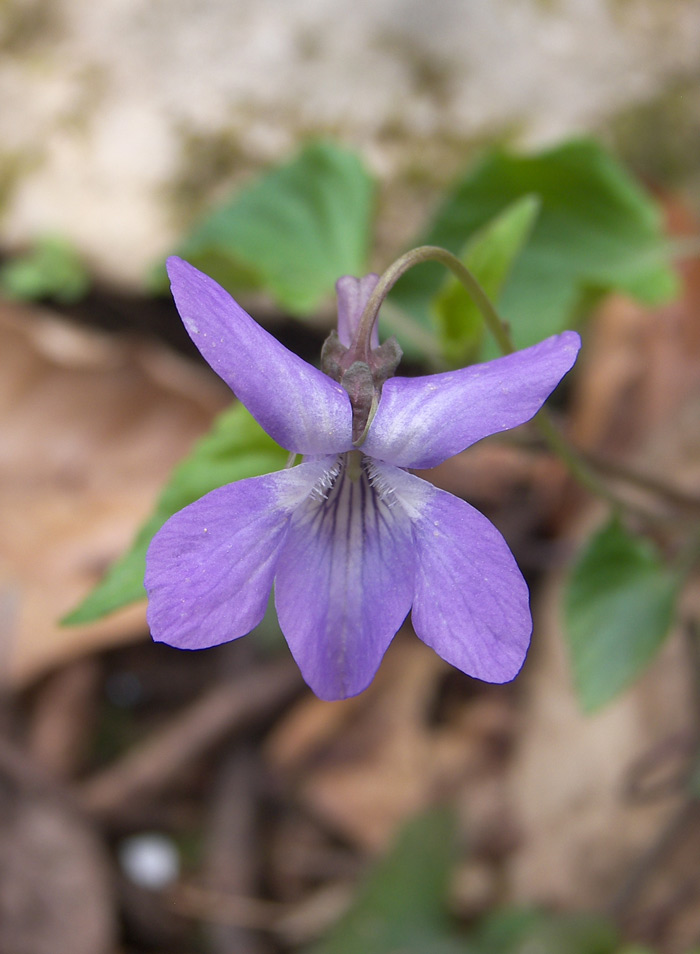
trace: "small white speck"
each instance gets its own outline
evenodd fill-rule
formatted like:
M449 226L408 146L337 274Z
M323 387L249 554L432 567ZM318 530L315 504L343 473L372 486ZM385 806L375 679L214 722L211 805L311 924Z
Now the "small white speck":
M159 890L174 882L178 877L180 869L180 859L172 839L164 835L152 832L134 835L124 839L119 846L118 855L120 865L125 875L135 884L153 890Z

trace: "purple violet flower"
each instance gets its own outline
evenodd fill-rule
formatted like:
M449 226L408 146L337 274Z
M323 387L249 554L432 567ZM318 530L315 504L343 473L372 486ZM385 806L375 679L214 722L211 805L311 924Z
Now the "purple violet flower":
M380 403L360 415L359 429L365 436L358 448L357 405L352 390L300 359L258 325L217 283L181 259L171 258L168 265L173 294L185 327L204 357L274 440L305 459L295 467L217 488L170 518L153 539L148 552L145 584L149 598L148 618L153 638L183 649L203 649L249 634L263 617L273 584L279 624L305 680L318 696L331 701L361 693L372 679L387 648L411 609L414 632L448 662L471 676L497 684L513 679L523 664L532 629L527 586L502 536L482 514L465 502L410 473L408 468L432 468L481 439L530 420L575 361L581 340L575 332L564 332L517 353L460 370L414 378L374 376ZM350 349L377 276L339 279L337 356ZM383 354L373 331L370 355Z

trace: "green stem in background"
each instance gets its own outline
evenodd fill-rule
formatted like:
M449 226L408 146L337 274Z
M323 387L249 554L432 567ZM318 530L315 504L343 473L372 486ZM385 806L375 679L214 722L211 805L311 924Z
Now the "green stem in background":
M597 453L586 451L581 454L591 468L612 480L619 480L641 491L666 501L666 503L682 513L685 519L689 516L697 517L700 513L700 496L691 494L661 479L646 473L639 472L617 461L611 460Z
M648 524L667 524L667 518L645 507L629 501L612 490L599 478L595 468L586 459L564 436L556 426L547 408L543 407L532 420L537 426L548 447L560 458L574 478L588 491L604 500L616 511L625 511L642 519ZM686 520L685 514L682 519Z
M600 481L595 473L573 446L569 443L555 425L550 414L546 409L542 408L533 419L548 445L566 465L570 472L579 483L592 493L604 498L615 508L625 507L629 506L604 484Z
M669 507L678 512L675 522L687 522L689 518L697 518L700 514L700 496L693 495L654 476L633 469L619 462L590 451L577 451L578 457L582 459L589 469L605 478L621 483L645 494L661 500ZM517 446L533 449L539 448L539 439L534 435L514 435L501 438ZM625 508L630 509L652 521L665 523L671 520L670 516L648 511L641 507L633 507L626 501ZM555 436L560 439L559 431L552 425Z

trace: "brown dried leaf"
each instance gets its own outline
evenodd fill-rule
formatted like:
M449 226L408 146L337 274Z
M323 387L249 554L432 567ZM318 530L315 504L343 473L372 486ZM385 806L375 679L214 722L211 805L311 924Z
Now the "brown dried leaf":
M522 738L510 777L510 803L523 833L521 847L510 869L513 899L576 909L609 904L636 860L648 849L686 796L680 778L643 804L630 798L628 783L633 766L657 750L667 761L677 738L688 738L693 729L692 669L681 629L672 633L658 658L641 679L606 708L592 716L583 716L575 698L561 625L562 580L559 574L549 580L536 606L536 624L530 660L522 684L528 694L522 721ZM658 480L697 495L700 473L700 340L697 315L700 307L700 264L688 265L684 295L677 303L653 313L620 299L612 299L597 316L585 345L574 397L572 433L582 446L600 451ZM585 497L569 516L566 537L572 554L604 517L604 507ZM686 604L698 603L698 586L686 592Z
M577 367L570 435L583 447L618 454L632 452L648 441L677 428L677 416L690 403L695 414L700 396L700 258L686 262L682 270L683 294L676 302L653 312L621 297L612 296L596 316L586 334L584 345ZM657 463L656 455L646 454L649 466Z
M658 659L641 680L611 704L593 716L582 714L574 694L561 626L561 578L551 582L536 605L536 627L527 672L522 677L528 700L521 717L521 741L510 771L510 805L521 831L521 847L511 862L510 887L514 900L576 909L593 908L609 903L634 859L650 842L684 795L680 788L645 803L629 799L627 782L633 765L649 751L687 729L690 716L690 679L679 634L668 642Z
M286 719L269 740L267 753L276 770L285 776L286 784L297 784L299 796L310 811L363 850L375 851L384 848L401 822L435 801L466 778L472 780L490 770L493 737L511 729L505 692L498 701L468 697L469 679L464 677L464 696L449 718L434 724L431 713L449 667L413 636L401 639L401 633L385 658L371 687L355 700L331 704L307 698Z
M76 329L46 313L4 305L0 311L0 488L0 604L2 671L10 685L22 685L67 659L139 637L145 630L143 606L131 607L97 623L81 627L61 628L57 621L89 591L110 563L126 549L141 521L146 517L168 472L225 403L227 392L182 359L155 345L125 342Z

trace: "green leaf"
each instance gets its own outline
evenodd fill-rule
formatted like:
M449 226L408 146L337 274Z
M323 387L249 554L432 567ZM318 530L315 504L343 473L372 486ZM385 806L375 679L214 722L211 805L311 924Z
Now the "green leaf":
M65 305L78 301L87 293L90 283L89 275L73 245L62 237L49 235L38 239L33 249L26 254L7 261L0 269L0 289L7 298L24 301L51 298Z
M196 225L180 246L177 253L236 293L256 286L270 293L282 307L299 316L311 314L333 289L335 281L343 274L363 275L366 270L373 205L373 183L356 155L328 142L316 142L309 145L291 162L272 170L242 190Z
M466 954L465 946L457 946L450 936L450 924L447 913L447 896L448 878L453 859L454 829L452 817L445 810L434 810L413 820L404 828L389 854L376 864L362 885L351 908L322 941L312 947L308 954L423 954L429 951L436 954Z
M608 920L593 914L553 914L530 909L505 909L489 916L472 935L480 954L565 954L615 954L619 941L616 930Z
M63 624L74 625L92 622L122 607L145 598L143 584L146 551L153 536L171 515L215 488L234 481L275 471L283 468L289 455L269 437L241 404L235 404L218 416L208 434L196 444L189 455L175 468L158 501L153 513L139 531L130 549L113 565L104 578L88 595L82 603L62 620Z
M596 141L579 138L535 155L521 155L499 150L490 153L458 183L442 205L421 243L441 245L457 255L470 237L519 198L534 194L541 200L541 210L530 239L512 269L500 299L500 313L510 323L517 347L524 347L572 325L602 295L613 290L625 292L646 305L656 305L667 301L677 292L677 278L666 263L668 247L664 237L661 213L652 199ZM396 303L429 327L429 303L442 281L445 272L431 262L409 272L395 288ZM484 355L496 354L495 347L487 341Z
M536 196L525 196L513 203L476 233L468 242L459 257L476 277L491 300L496 302L508 274L527 241L539 212L540 202ZM440 331L442 349L446 361L450 367L461 367L476 358L483 340L484 322L480 311L464 286L449 272L442 287L432 300L431 310Z
M577 691L584 711L591 711L610 701L629 684L649 663L661 645L671 625L680 584L679 576L665 566L655 547L648 541L631 534L614 518L590 540L573 568L565 595L565 623Z
M545 918L543 913L534 908L508 907L490 913L477 925L472 936L476 943L480 954L503 954L510 951L515 946L520 944L539 928Z

